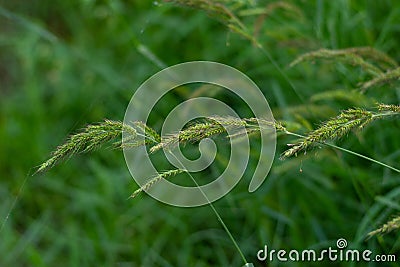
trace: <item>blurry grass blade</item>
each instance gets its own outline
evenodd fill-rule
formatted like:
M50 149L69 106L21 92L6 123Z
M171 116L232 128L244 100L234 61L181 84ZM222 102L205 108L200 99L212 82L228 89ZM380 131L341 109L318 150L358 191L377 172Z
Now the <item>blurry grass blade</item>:
M298 21L303 20L305 16L304 15L301 9L299 9L296 5L283 1L272 2L267 4L266 8L255 8L244 10L238 13L241 16L250 16L259 15L254 25L254 38L258 37L261 30L263 24L267 17L274 13L277 9L281 9L285 11L293 17Z
M332 90L321 92L322 93L317 93L311 96L310 99L313 102L317 102L329 100L344 101L351 103L357 106L361 106L372 105L373 101L358 90L339 89L337 90Z
M240 16L245 16L264 15L268 16L271 15L276 9L281 9L290 13L297 18L301 18L305 17L301 9L295 5L288 2L282 1L274 1L276 2L268 3L264 8L262 7L256 7L248 9L242 10L237 14Z
M285 115L285 114L289 114L292 116L286 116L287 117L291 118L293 116L300 115L304 117L311 118L326 118L327 115L334 115L335 111L333 108L328 105L322 104L301 104L299 105L293 105L282 108L278 108L274 110L274 116L275 116L279 118L285 117Z
M33 22L26 19L0 6L0 15L21 25L29 29L33 32L35 32L40 36L45 39L51 42L55 42L57 41L57 37L52 33Z
M146 46L142 44L138 44L136 48L137 48L137 51L152 62L158 67L161 69L164 69L168 67L165 63Z

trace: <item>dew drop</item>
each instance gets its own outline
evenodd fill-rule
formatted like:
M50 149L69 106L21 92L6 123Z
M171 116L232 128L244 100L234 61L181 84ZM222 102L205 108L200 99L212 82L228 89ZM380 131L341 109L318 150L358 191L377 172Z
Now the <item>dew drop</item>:
M143 34L149 22L150 21L146 20L144 25L142 29L140 30L140 34Z
M226 45L227 47L230 46L230 32L228 32L226 36Z

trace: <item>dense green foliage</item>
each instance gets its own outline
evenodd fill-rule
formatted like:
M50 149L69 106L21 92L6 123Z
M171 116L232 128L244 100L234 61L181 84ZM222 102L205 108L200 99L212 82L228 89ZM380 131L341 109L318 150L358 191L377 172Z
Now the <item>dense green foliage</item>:
M106 119L120 121L135 89L147 78L164 67L190 60L210 60L228 64L244 72L258 84L269 102L276 119L283 122L288 131L302 135L315 134L322 141L335 139L335 144L397 168L400 157L399 118L390 113L399 113L398 106L376 106L380 103L398 105L400 101L398 85L400 53L400 3L393 1L232 1L211 8L208 1L172 1L177 3L142 1L26 1L1 1L0 8L0 184L0 266L243 266L241 258L209 206L185 209L167 206L143 194L127 199L138 187L131 178L120 150L108 149L78 156L44 174L30 176L55 148L88 124ZM298 156L281 160L278 155L288 150L287 144L305 144L303 140L281 132L278 136L276 160L266 181L254 194L247 193L248 179L243 179L231 193L215 203L215 207L234 236L247 259L257 264L256 253L266 244L272 248L300 249L334 247L338 238L345 238L352 248L370 249L376 253L399 255L400 243L398 232L368 237L369 233L392 219L382 231L393 230L398 222L400 191L400 176L398 172L341 150L311 142L314 149L308 150L309 143L294 152ZM158 131L166 114L177 104L193 96L205 95L214 97L236 107L242 117L252 117L240 100L222 90L211 93L207 89L186 87L165 96L147 124ZM80 148L64 146L68 153L86 151L117 136L121 125L106 121L113 132L108 136L92 139L94 146L80 138ZM335 136L318 135L318 127L341 127L353 123ZM210 172L219 173L223 166L217 162ZM348 262L335 262L331 266L350 266ZM389 112L383 120L370 119ZM93 125L88 128L97 131L101 125ZM250 161L249 174L255 163ZM352 47L374 47L356 50ZM287 266L302 266L296 262ZM252 145L257 146L257 136ZM78 137L85 137L85 130Z

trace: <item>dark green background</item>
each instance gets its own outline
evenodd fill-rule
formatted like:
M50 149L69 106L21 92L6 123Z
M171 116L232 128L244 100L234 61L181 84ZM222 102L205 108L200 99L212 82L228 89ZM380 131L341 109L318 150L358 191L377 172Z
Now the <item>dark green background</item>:
M354 106L373 106L375 101L399 104L400 92L396 85L370 90L364 99L345 100L329 99L314 102L310 96L333 89L352 89L368 77L358 68L329 61L306 62L290 70L287 65L302 53L320 48L338 49L356 46L372 46L387 53L396 60L400 60L400 1L287 1L297 7L297 12L277 8L261 24L259 39L265 51L256 48L246 39L230 31L222 24L204 12L170 4L148 1L47 1L3 1L0 6L0 220L5 222L0 232L0 266L243 266L241 258L209 206L198 208L175 208L160 203L144 194L133 200L126 198L138 187L128 172L121 150L106 149L87 155L80 155L44 174L31 177L36 167L68 136L86 125L107 118L121 121L128 102L137 87L149 77L166 66L193 60L209 60L228 64L244 72L260 87L270 104L276 118L296 122L298 133L307 132L342 109ZM294 139L282 135L278 139L276 160L267 180L259 190L252 194L247 193L249 178L244 180L227 196L215 203L216 208L231 231L248 260L258 264L255 253L265 245L275 249L302 249L335 247L337 238L346 238L352 248L371 249L376 253L399 254L400 242L397 232L365 240L366 234L399 212L400 182L399 175L378 165L339 151L323 148L281 162L278 157ZM393 119L374 123L361 133L351 134L337 143L342 146L399 167L399 123ZM159 130L164 117L172 107L186 99L193 92L189 88L169 94L155 112L149 125ZM243 111L242 102L222 92L214 96ZM242 19L251 30L258 17L250 16ZM309 266L313 264L286 263L285 266ZM265 50L269 53L281 71L266 57ZM258 1L258 7L264 7L271 1ZM331 266L348 266L352 263L338 262ZM253 158L249 168L249 174L256 163ZM293 86L281 75L283 71ZM25 187L19 191L27 176ZM214 171L221 171L217 163ZM9 213L16 196L17 201ZM276 262L270 266L284 265Z

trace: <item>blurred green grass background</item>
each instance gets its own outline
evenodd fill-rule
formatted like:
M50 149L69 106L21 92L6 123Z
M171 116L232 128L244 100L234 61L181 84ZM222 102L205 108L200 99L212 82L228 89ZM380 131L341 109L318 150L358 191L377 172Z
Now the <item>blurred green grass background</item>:
M164 205L145 195L132 200L126 199L137 187L126 167L121 151L106 149L72 159L45 174L31 177L34 170L67 135L75 132L87 124L108 118L122 120L129 99L140 84L163 67L191 60L209 60L228 64L244 72L262 89L277 119L294 121L301 125L300 132L309 130L341 109L365 104L364 99L311 101L311 96L331 89L353 88L366 77L359 69L332 62L318 62L289 69L288 64L302 53L320 48L338 49L356 46L372 46L385 52L399 62L400 56L400 1L286 1L299 9L295 12L277 8L260 25L259 40L294 85L294 89L262 51L203 12L166 3L149 1L47 1L0 1L0 220L5 222L0 232L0 266L242 266L241 258L209 207L185 209ZM334 247L338 238L346 238L352 247L372 250L377 253L399 254L400 240L397 232L365 241L365 235L399 211L400 175L359 158L330 149L319 150L284 161L276 160L267 180L259 190L251 194L247 192L248 179L244 179L230 194L214 204L237 240L246 257L257 265L256 252L266 244L272 248L304 249ZM400 157L399 122L393 120L376 123L364 131L340 141L339 145L362 153L397 167ZM367 95L369 105L375 99L389 103L399 103L400 91L395 87L375 89ZM168 97L150 123L159 130L165 113L192 92L182 92ZM282 136L278 140L277 157L293 139ZM238 102L219 92L220 97L236 108ZM263 7L270 3L265 1L243 1ZM254 17L244 17L246 25L254 26ZM347 262L335 262L330 266L352 266ZM285 266L314 266L287 262ZM19 191L27 176L25 188ZM269 266L282 266L276 261ZM16 196L17 201L9 213Z

